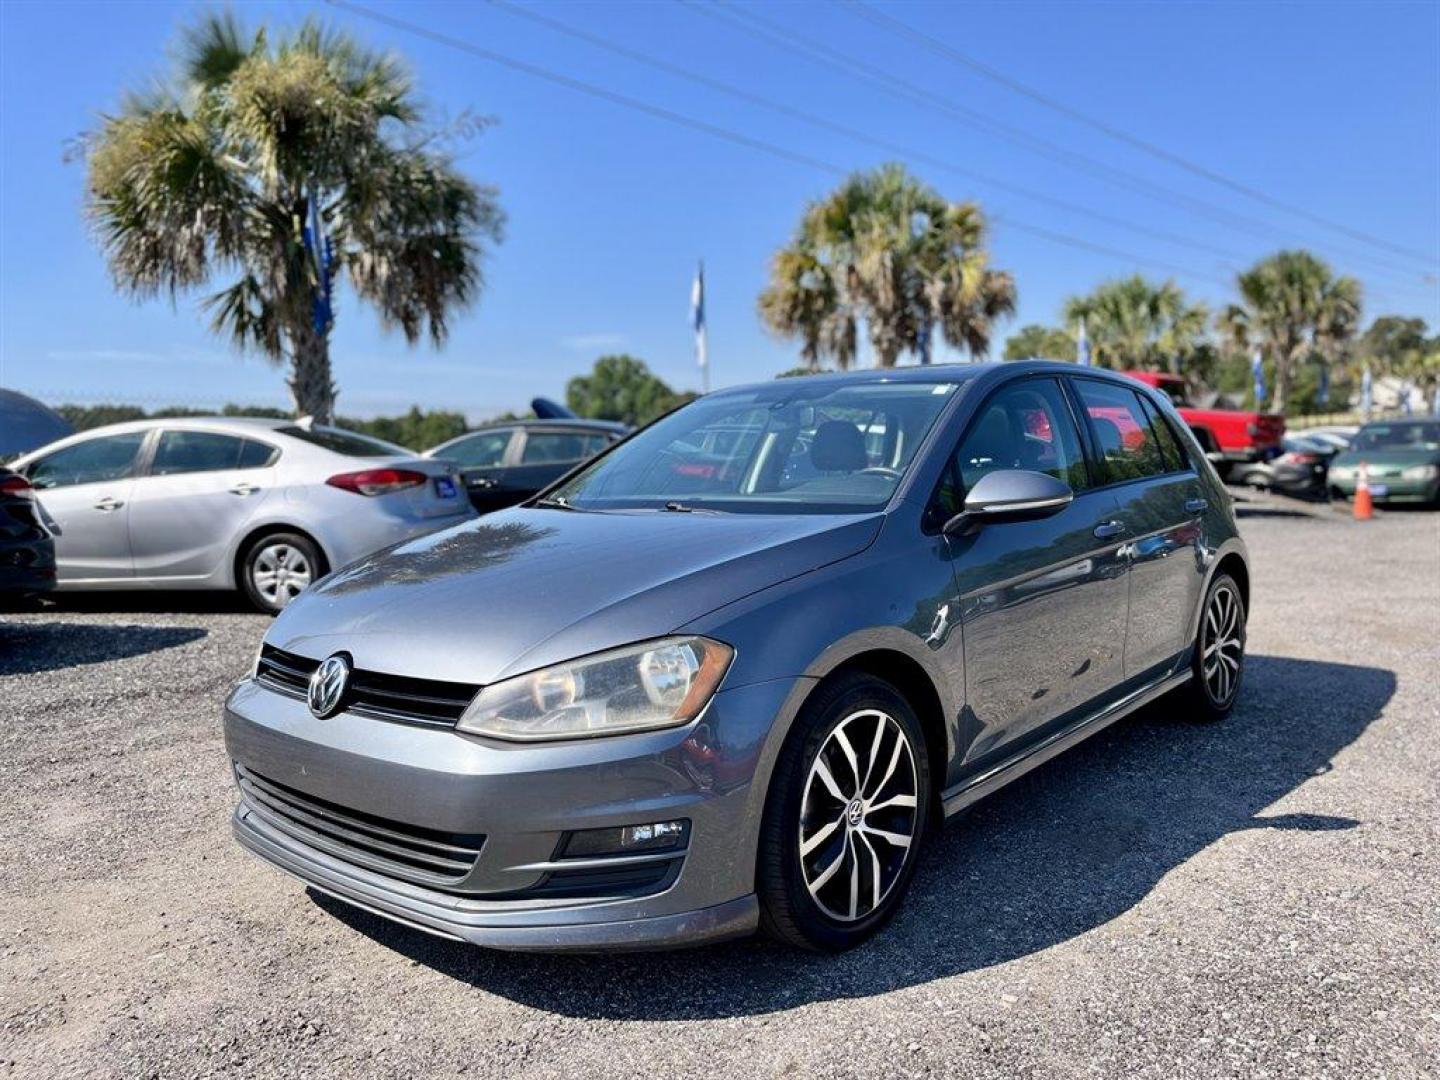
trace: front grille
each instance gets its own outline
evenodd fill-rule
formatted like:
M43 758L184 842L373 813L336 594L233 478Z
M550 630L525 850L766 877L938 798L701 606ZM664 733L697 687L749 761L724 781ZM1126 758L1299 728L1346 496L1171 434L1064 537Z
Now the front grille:
M391 821L333 804L263 777L236 762L236 778L246 804L262 820L291 837L344 861L412 882L429 885L453 886L471 873L485 840L484 835L449 833Z
M525 898L616 898L646 895L657 892L671 883L677 874L684 851L679 851L674 859L611 867L602 866L552 871L536 884L513 895Z
M452 728L480 689L477 685L413 678L359 669L354 669L345 698L345 711L389 721ZM301 656L265 644L261 650L256 677L265 686L301 700L306 697L309 678L321 661Z

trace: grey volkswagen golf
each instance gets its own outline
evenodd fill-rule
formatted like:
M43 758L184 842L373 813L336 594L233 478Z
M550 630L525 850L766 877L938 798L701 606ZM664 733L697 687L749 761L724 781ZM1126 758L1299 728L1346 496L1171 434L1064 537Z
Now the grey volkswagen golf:
M283 611L224 709L226 742L241 794L233 825L242 845L321 892L427 931L496 948L547 950L670 946L765 931L810 950L843 950L877 931L901 904L923 842L942 820L1161 694L1202 720L1226 716L1241 684L1249 585L1247 557L1224 489L1166 398L1127 378L1063 364L1024 363L859 372L802 378L714 393L648 426L524 505L397 546L329 575Z

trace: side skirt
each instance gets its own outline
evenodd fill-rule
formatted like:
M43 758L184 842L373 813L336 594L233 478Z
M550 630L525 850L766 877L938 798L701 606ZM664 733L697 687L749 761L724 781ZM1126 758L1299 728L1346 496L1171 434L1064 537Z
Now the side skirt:
M946 818L955 814L1150 702L1189 681L1193 674L1188 664L1184 669L1141 688L1040 743L1019 756L1008 760L941 793L942 807Z

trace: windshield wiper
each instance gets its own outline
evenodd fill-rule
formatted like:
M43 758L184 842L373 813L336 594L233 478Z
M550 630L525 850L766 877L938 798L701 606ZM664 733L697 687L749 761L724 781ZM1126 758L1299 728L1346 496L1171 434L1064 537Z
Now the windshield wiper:
M724 514L728 512L712 507L700 507L688 505L677 501L670 501L663 505L663 510L667 512L684 513Z

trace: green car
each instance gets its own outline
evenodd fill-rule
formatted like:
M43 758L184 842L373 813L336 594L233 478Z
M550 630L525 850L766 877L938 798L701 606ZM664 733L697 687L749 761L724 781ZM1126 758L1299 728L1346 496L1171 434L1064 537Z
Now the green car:
M1360 466L1366 465L1372 498L1382 502L1440 504L1440 419L1415 419L1375 422L1362 426L1348 448L1333 459L1328 474L1328 483L1332 497L1349 497L1354 494Z

